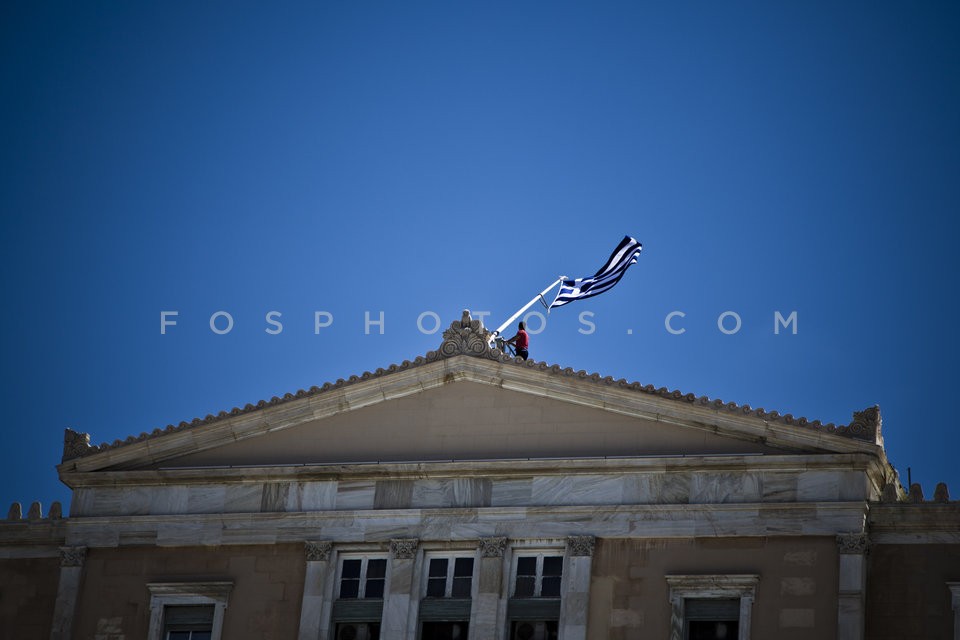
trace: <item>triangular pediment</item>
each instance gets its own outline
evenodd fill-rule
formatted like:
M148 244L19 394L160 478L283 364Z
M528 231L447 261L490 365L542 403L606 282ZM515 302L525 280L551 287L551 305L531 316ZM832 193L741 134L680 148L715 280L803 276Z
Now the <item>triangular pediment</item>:
M694 396L508 357L488 345L489 333L467 316L447 331L440 349L416 360L275 399L114 444L91 447L85 434L68 433L61 473L194 467L303 465L376 462L553 458L853 453L883 454L876 408L855 415L854 423L839 427Z
M180 467L312 464L414 461L501 459L785 453L783 449L706 430L662 423L648 417L637 417L471 381L461 381L325 418L307 420L298 425L161 462L159 467Z

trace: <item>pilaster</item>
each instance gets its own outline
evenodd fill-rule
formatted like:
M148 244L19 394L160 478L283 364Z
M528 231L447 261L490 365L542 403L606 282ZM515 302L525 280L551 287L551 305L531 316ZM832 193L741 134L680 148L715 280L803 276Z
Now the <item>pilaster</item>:
M593 551L595 546L595 538L591 536L569 536L567 540L567 545L564 563L563 593L561 603L559 626L559 640L585 640L587 627L587 614L589 607L589 597Z
M306 541L305 550L306 569L302 601L298 640L327 640L330 626L322 621L330 619L331 602L326 597L328 579L332 578L330 563L333 545L331 541Z
M507 537L491 537L479 539L479 561L477 593L471 610L470 635L474 638L499 639L503 637L505 624L502 617L501 594L503 579L504 556L507 543Z
M419 540L415 538L390 539L391 554L388 587L388 592L385 594L381 637L401 639L407 637L408 627L410 619L411 600L414 587L413 583L414 565L418 552Z
M868 536L863 533L838 534L837 541L839 554L838 625L837 640L863 640L865 627L866 556L868 549Z
M83 572L87 548L82 546L66 546L60 548L60 564L61 568L50 636L50 640L72 640L72 630Z

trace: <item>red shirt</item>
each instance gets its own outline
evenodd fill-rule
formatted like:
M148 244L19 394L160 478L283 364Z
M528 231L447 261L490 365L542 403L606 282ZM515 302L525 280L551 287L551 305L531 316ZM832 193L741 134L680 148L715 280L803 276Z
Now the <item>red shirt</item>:
M527 350L529 343L528 333L524 330L519 330L517 334L516 341L516 345L517 349Z

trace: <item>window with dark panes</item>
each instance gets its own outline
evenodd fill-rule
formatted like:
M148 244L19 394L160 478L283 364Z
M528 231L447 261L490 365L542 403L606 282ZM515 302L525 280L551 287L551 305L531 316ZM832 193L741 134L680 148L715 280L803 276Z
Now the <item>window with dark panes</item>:
M511 622L510 640L557 640L559 626L557 621L515 621Z
M451 597L456 598L471 598L474 559L469 557L455 558L452 581Z
M685 602L684 613L685 611L686 640L718 640L733 639L738 636L740 608L738 599L688 598Z
M457 557L455 558L431 558L429 562L426 593L426 597L471 598L474 560L472 557Z
M168 605L163 609L164 627L163 639L168 640L210 640L212 632L214 605L186 605L182 606Z
M557 640L562 590L563 556L548 552L539 553L518 551L515 557L512 596L508 602L507 614L510 622L509 640Z
M429 567L427 589L427 597L444 597L446 594L447 574L449 561L445 558L435 558L430 561Z
M523 555L517 557L513 598L559 598L561 594L561 588L563 561L563 556L537 554L539 555Z
M560 556L547 556L543 557L542 568L541 589L538 595L541 597L560 597L561 591L561 583L563 563L563 558Z
M380 624L383 616L383 601L385 590L387 559L383 557L346 554L340 557L337 598L332 604L331 619L334 625L334 640L380 640Z
M420 602L419 610L420 630L418 636L419 640L467 640L472 604L472 591L474 560L472 556L456 556L428 557L426 565L425 588L425 596Z
M468 621L460 621L458 622L424 622L422 625L420 640L466 640L468 636Z
M339 599L383 599L386 573L386 558L361 558L344 558L341 565L339 595Z
M337 624L335 631L335 640L380 640L380 624L376 623L360 623L353 622Z
M538 558L535 556L518 557L517 565L516 580L514 593L514 597L534 597L536 593L537 570Z
M381 558L368 560L364 593L364 598L383 598L385 588L386 566L386 559Z

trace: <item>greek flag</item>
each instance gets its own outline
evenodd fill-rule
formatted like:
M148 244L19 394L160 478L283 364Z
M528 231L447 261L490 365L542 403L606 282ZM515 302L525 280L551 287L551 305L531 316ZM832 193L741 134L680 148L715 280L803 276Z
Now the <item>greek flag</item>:
M556 297L550 306L550 309L564 305L575 300L584 299L598 295L613 287L620 279L630 265L635 263L642 249L642 244L630 236L625 236L602 268L591 277L568 280L563 280Z

